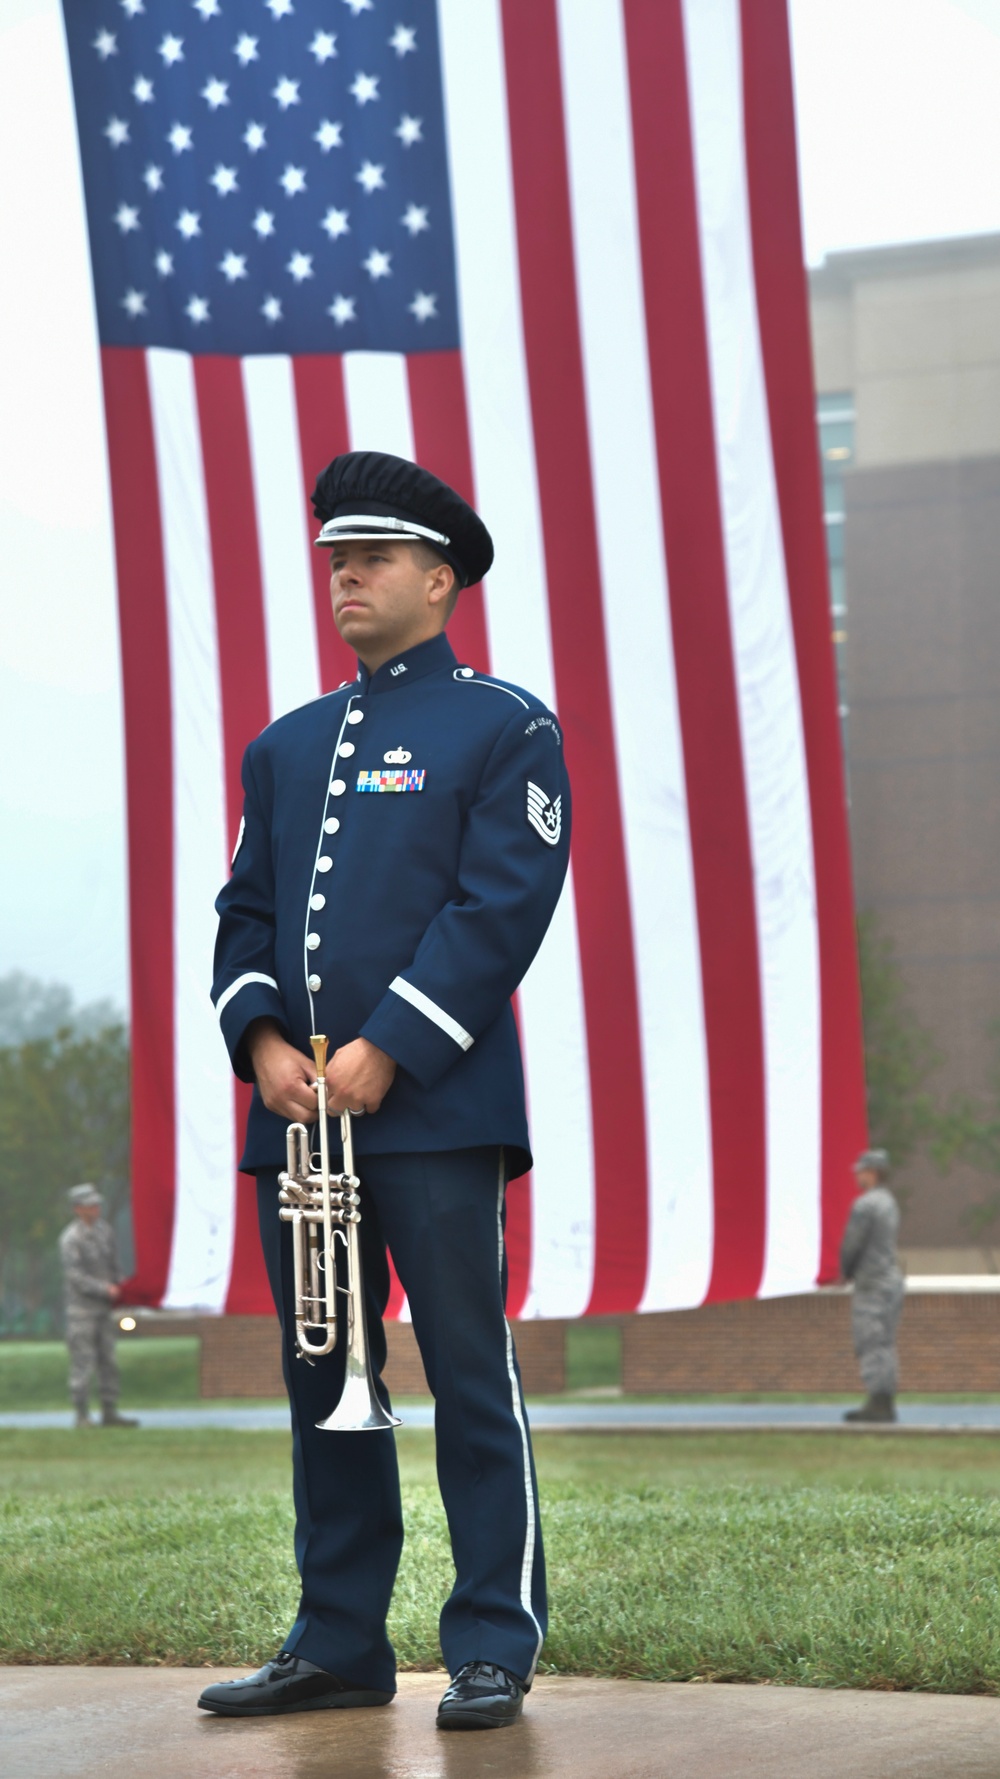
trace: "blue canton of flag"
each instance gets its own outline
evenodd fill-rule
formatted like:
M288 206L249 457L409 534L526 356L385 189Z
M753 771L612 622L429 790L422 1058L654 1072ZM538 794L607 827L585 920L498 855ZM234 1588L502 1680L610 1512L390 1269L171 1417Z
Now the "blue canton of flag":
M87 206L100 336L103 343L225 354L447 350L458 346L456 284L435 0L407 0L391 14L379 0L71 0L65 10Z

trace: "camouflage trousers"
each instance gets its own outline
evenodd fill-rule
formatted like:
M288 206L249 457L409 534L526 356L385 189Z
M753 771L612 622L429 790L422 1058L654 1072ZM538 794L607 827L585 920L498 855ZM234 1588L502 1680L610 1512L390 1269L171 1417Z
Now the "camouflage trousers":
M116 1328L113 1314L109 1309L93 1311L68 1310L66 1317L66 1339L69 1355L69 1392L76 1411L85 1413L88 1407L92 1381L96 1375L98 1394L103 1408L110 1409L116 1405L120 1391L119 1371L116 1355Z
M897 1329L904 1296L904 1285L901 1276L895 1275L879 1285L855 1287L852 1305L852 1334L862 1382L870 1394L895 1395L898 1387L898 1367L896 1343Z

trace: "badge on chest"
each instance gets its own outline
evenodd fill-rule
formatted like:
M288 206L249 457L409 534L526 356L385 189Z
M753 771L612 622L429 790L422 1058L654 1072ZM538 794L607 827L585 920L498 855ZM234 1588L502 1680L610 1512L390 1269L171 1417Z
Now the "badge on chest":
M359 770L356 786L357 792L390 793L421 792L424 788L426 774L425 769L384 768L372 770Z

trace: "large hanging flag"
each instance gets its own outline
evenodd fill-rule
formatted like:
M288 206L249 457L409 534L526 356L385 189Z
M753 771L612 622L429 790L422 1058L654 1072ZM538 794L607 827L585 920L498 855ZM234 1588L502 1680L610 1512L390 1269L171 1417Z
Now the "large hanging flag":
M65 0L103 363L119 581L128 778L137 1290L151 1301L238 1311L266 1308L249 1188L235 1177L242 1112L208 998L216 895L239 829L242 748L270 720L354 674L332 625L305 493L337 451L376 447L420 460L476 502L496 537L497 563L484 589L463 593L451 631L460 659L532 688L560 711L576 803L572 875L549 937L519 996L535 1155L533 1179L510 1192L511 1311L546 1316L662 1309L714 1299L798 1291L832 1275L864 1113L850 880L817 470L785 0Z

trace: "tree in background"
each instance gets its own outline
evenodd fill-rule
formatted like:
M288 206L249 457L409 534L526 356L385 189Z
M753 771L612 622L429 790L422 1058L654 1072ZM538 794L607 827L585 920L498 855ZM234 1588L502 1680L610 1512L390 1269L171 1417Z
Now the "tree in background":
M857 919L869 1124L872 1143L888 1149L895 1165L920 1154L928 1156L943 1174L958 1161L988 1173L1000 1174L1000 1028L996 1028L997 1056L991 1093L983 1099L956 1092L946 1096L931 1091L930 1080L942 1057L912 1012L890 939L878 931L872 915L864 914ZM988 1194L964 1214L971 1233L980 1238L1000 1216L1000 1190Z
M112 1222L127 1203L129 1120L129 1062L127 1030L108 1002L75 1011L70 991L16 974L0 979L0 1325L23 1332L46 1333L58 1322L61 1288L56 1239L69 1219L66 1189L89 1179L105 1194L106 1213Z

